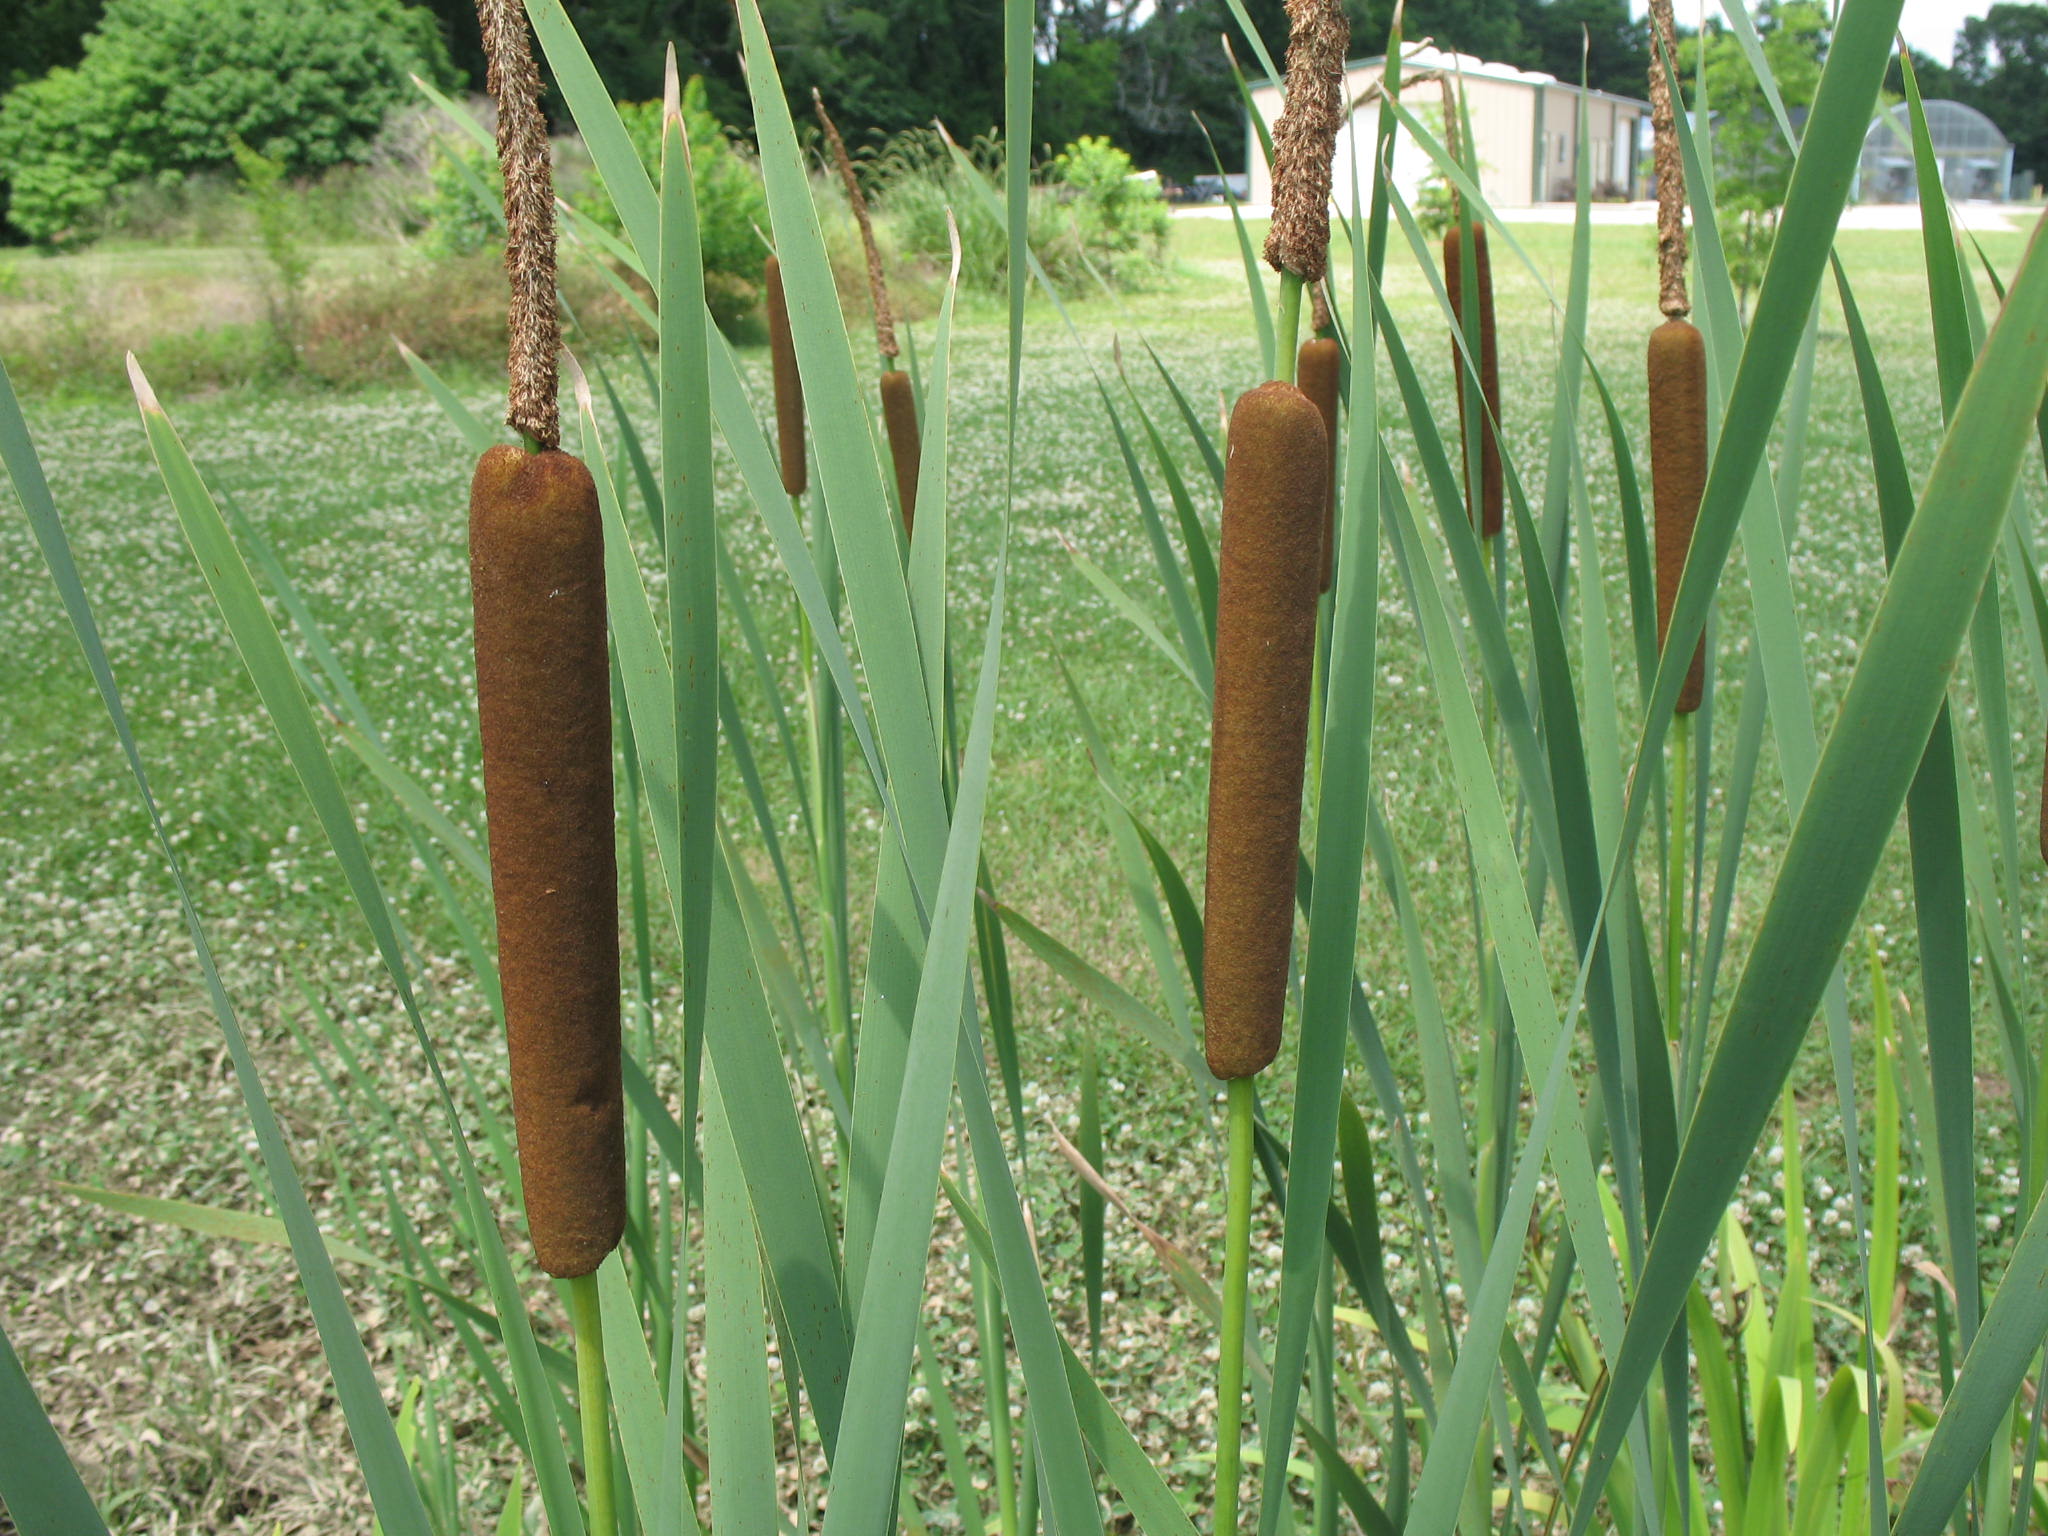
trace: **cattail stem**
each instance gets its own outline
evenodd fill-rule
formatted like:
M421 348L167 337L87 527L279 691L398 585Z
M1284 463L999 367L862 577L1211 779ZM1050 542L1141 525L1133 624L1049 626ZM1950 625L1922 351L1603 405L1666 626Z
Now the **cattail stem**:
M1254 1133L1254 1091L1251 1077L1240 1077L1228 1083L1228 1182L1222 1328L1218 1375L1218 1430L1213 1530L1216 1536L1237 1536L1241 1461Z
M969 1248L970 1271L989 1420L991 1459L995 1474L998 1536L1020 1536L1017 1461L1010 1408L1008 1363L1004 1350L1004 1327L1001 1301L978 1254Z
M578 1404L581 1416L586 1504L587 1536L616 1536L619 1530L605 1346L596 1274L570 1281L575 1316L575 1342L578 1382Z
M1281 277L1279 316L1275 363L1277 380L1292 384L1296 379L1297 347L1304 282L1299 275L1287 270Z
M1665 1023L1667 1039L1679 1038L1683 1006L1685 948L1689 929L1686 910L1687 828L1690 822L1688 784L1691 715L1682 713L1674 718L1671 734L1671 808L1669 826L1668 874L1666 882Z
M596 1274L592 1273L574 1278L569 1283L577 1362L578 1402L581 1412L588 1525L588 1536L615 1536L618 1528L610 1425L608 1379L604 1355L602 1315Z

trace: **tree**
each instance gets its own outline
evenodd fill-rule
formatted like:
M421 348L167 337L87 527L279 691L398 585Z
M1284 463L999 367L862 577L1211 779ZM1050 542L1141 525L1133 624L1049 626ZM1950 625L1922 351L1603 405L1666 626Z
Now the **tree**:
M14 0L4 21L8 46L0 61L0 94L56 68L75 65L82 55L84 38L100 18L106 0Z
M1965 88L1951 67L1908 45L1903 52L1910 61L1922 99L1960 99ZM1888 64L1883 89L1883 97L1886 104L1904 100L1905 90L1901 55L1895 52Z
M1992 5L1984 17L1966 20L1956 39L1954 74L1961 88L1954 94L1987 115L2014 145L2016 167L2032 171L2039 179L2048 180L2048 5L2006 2ZM1933 95L1922 78L1923 93Z
M1122 139L1118 97L1123 47L1119 37L1109 32L1087 37L1085 26L1069 18L1060 19L1057 49L1054 59L1039 67L1033 138L1042 145L1062 146L1094 134Z
M1211 152L1197 119L1215 135L1215 149L1227 169L1243 169L1242 108L1222 41L1227 38L1249 77L1264 74L1225 0L1160 0L1142 9L1123 0L1062 0L1052 22L1058 50L1040 73L1038 140L1060 144L1086 133L1107 136L1130 151L1137 162L1181 181L1212 170ZM1244 8L1275 60L1283 58L1288 28L1280 0L1244 0ZM1099 95L1100 77L1109 61L1114 62L1114 89L1106 108ZM1079 103L1068 98L1077 89L1087 98Z
M1793 167L1794 151L1780 132L1761 87L1734 35L1716 23L1699 36L1680 40L1679 52L1686 76L1699 66L1703 49L1706 102L1713 115L1714 199L1722 240L1742 306L1766 266ZM1818 0L1765 0L1754 15L1762 49L1788 112L1799 113L1812 103L1828 38L1828 14Z
M1420 0L1407 6L1404 15L1404 36L1410 39L1433 38L1437 46L1496 62L1518 63L1528 57L1530 44L1521 19L1525 8L1511 0ZM1369 25L1368 34L1384 38L1391 23L1391 7L1387 7L1386 25ZM1379 23L1382 0L1375 0L1367 7L1370 23Z
M450 71L430 15L399 0L333 0L318 6L278 5L262 0L111 0L97 28L85 40L81 62L18 87L0 101L0 158L12 175L8 218L34 240L57 241L73 236L118 184L145 176L173 180L197 172L233 170L235 140L298 175L364 156L393 105L413 99L410 72L447 84Z
M1548 0L1526 12L1525 25L1532 47L1530 66L1575 83L1581 79L1582 49L1586 83L1595 89L1640 99L1646 95L1650 53L1647 20L1631 19L1627 0Z

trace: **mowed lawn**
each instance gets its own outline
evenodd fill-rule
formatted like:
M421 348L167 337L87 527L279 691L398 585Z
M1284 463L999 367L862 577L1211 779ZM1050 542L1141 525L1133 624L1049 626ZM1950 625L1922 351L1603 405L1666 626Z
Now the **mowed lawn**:
M266 1211L240 1101L146 822L25 521L8 491L0 513L0 1266L6 1326L92 1482L133 1530L179 1516L208 1530L254 1529L362 1505L308 1318L282 1255L136 1224L63 1193L59 1180ZM1011 501L1012 596L986 853L998 895L1147 1000L1158 994L1109 846L1061 664L1091 708L1132 802L1200 892L1207 716L1190 688L1076 571L1069 549L1098 564L1160 622L1169 622L1104 393L1115 404L1162 509L1167 495L1139 425L1136 391L1212 527L1218 501L1151 354L1209 421L1260 372L1235 236L1227 221L1175 223L1176 279L1158 292L1032 302L1013 481L1005 444L1005 319L994 301L969 302L954 342L951 599L961 627L984 617L1007 486ZM426 1090L401 1015L177 528L128 400L24 402L168 822L187 859L218 956L325 1218L354 1226L337 1166L362 1190L376 1183L298 1044L318 1004L389 1044L366 1068L399 1104L424 1105ZM211 480L270 541L326 626L395 756L463 826L481 832L463 528L470 455L424 392L384 388L352 394L230 393L165 403ZM1028 1114L1069 1124L1082 1031L1097 1031L1106 1068L1107 1173L1147 1219L1208 1264L1222 1208L1212 1148L1158 1059L1013 946ZM1821 313L1793 571L1820 729L1831 719L1882 584L1882 553L1856 381L1831 286ZM1413 884L1453 1028L1470 1023L1476 997L1463 843L1425 661L1392 559L1382 576L1374 777ZM1106 1385L1151 1450L1193 1468L1212 1345L1133 1232L1112 1214ZM1570 229L1529 225L1514 230L1535 271L1495 245L1507 446L1532 487L1542 484ZM1940 439L1939 403L1917 235L1865 232L1838 245L1875 341L1917 484ZM488 1082L499 1076L487 1012L382 793L338 751L437 996L435 1022ZM1643 462L1642 343L1657 318L1651 230L1596 228L1589 343ZM787 688L798 681L795 611L766 534L728 466L719 483L723 530ZM1428 283L1397 234L1386 291L1443 420L1455 422L1447 336ZM452 1369L448 1341L420 1333L390 1285L350 1273L375 1357L393 1382ZM1360 972L1399 1062L1413 1032L1393 915L1368 868ZM1615 476L1596 399L1589 390L1581 430L1619 657L1629 655ZM1775 758L1767 742L1731 945L1739 958L1789 826ZM1072 1182L1034 1163L1040 1232L1056 1301L1080 1315ZM1912 906L1901 837L1867 909L1899 985L1913 991ZM1816 1208L1841 1167L1819 1056L1804 1068ZM1748 624L1737 551L1720 611L1718 673L1725 704L1740 692ZM2023 787L2039 771L2040 709L2015 653L2013 758ZM2011 1163L2002 1100L1986 1092L1987 1201ZM1383 425L1425 503L1391 373L1382 366ZM879 831L853 759L857 857L866 869ZM724 810L743 845L761 841L730 770ZM612 378L644 422L647 402L631 360L610 359ZM1768 1182L1759 1182L1751 1237L1768 1255L1775 1233ZM460 390L487 419L501 409L494 379L468 377ZM1985 258L2009 274L2024 236L1982 235ZM768 716L746 665L732 674L757 732ZM765 733L755 743L777 805L793 809ZM1973 756L1985 752L1963 680L1957 690ZM1267 1103L1284 1107L1292 1084L1284 1054ZM766 412L765 358L748 353L757 401Z

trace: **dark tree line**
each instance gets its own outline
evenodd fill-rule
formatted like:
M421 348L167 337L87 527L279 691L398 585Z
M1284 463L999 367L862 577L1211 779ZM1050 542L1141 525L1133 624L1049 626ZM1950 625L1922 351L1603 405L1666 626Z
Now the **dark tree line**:
M1037 0L1038 107L1034 139L1055 149L1084 133L1105 134L1130 149L1137 161L1182 179L1211 169L1211 153L1197 120L1208 125L1225 168L1240 169L1244 149L1239 100L1222 40L1228 36L1247 75L1263 74L1225 0ZM793 106L804 116L815 85L856 144L939 118L963 140L999 124L1002 112L1001 0L761 0ZM1575 81L1629 97L1646 94L1647 27L1630 17L1628 0L1409 0L1405 36ZM704 76L710 109L744 131L749 119L731 0L564 0L600 72L621 99L648 100L660 94L661 43L675 40L684 72ZM2048 5L2003 1L1961 28L1953 70L1925 61L1920 81L1929 96L1955 96L1985 110L2019 146L2018 163L2048 177ZM78 60L80 40L98 19L105 0L0 0L1 90ZM433 15L456 71L481 90L483 67L472 0L414 0ZM1395 0L1344 0L1352 20L1353 57L1383 54ZM1286 27L1281 0L1244 0L1244 8L1275 59L1283 57Z
M1038 141L1056 148L1084 133L1105 134L1130 149L1138 161L1184 178L1211 167L1197 117L1209 124L1226 167L1239 169L1243 154L1241 111L1221 39L1228 35L1247 74L1262 73L1224 0L1038 0ZM999 124L1002 114L1001 0L761 0L792 105L805 115L812 86L820 89L855 142L940 119L964 139ZM1581 27L1590 35L1589 76L1601 88L1640 96L1647 56L1642 26L1629 20L1627 0L1410 0L1406 34L1484 57L1579 78ZM704 76L711 110L744 130L749 118L732 0L563 0L602 75L622 100L653 99L661 89L661 43L675 40L684 72ZM0 65L0 90L79 60L81 38L99 19L105 0L0 0L0 25L10 42ZM480 91L484 70L472 0L414 0L434 16L450 61ZM1384 53L1394 0L1350 0L1355 58ZM1245 0L1245 8L1274 58L1283 58L1286 28L1281 0Z
M1225 0L1158 0L1146 6L1127 0L1062 0L1046 25L1038 138L1056 145L1080 132L1107 133L1129 147L1138 160L1182 179L1213 167L1197 118L1208 124L1225 167L1240 169L1244 150L1240 103L1222 40L1227 36L1248 77L1263 75ZM1640 98L1644 94L1648 61L1646 26L1630 18L1627 0L1409 0L1403 31L1408 42L1431 37L1439 46L1576 81L1582 74L1596 88ZM1354 59L1385 54L1395 0L1347 0ZM1281 0L1245 0L1244 7L1276 62L1284 58L1286 27Z

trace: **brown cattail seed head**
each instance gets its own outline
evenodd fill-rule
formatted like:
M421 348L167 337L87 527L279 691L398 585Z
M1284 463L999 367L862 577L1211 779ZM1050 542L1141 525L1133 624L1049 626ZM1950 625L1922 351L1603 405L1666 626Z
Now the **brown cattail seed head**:
M1500 391L1495 312L1487 238L1485 228L1474 225L1472 250L1478 309L1480 393L1485 409L1480 449L1481 481L1478 498L1471 493L1469 451L1465 460L1467 505L1483 537L1490 538L1500 533L1504 523L1504 478L1496 425L1500 417ZM1462 228L1454 224L1443 236L1445 282L1452 310L1461 327L1465 319ZM1472 426L1466 419L1465 357L1454 338L1453 357L1461 426L1461 441L1468 443Z
M1270 381L1241 396L1231 414L1223 502L1205 900L1204 1012L1207 1063L1218 1078L1246 1077L1269 1065L1278 1050L1292 934L1304 765L1316 625L1317 583L1327 492L1327 443L1317 406L1293 385Z
M616 1245L624 1228L625 1186L620 1054L619 957L610 698L602 528L595 486L584 464L568 454L502 445L487 449L478 462L471 493L470 538L478 693L490 852L519 1160L532 1238L540 1267L559 1278L588 1274Z
M1328 478L1321 554L1319 591L1328 591L1332 581L1336 531L1335 522L1338 440L1337 427L1343 350L1335 339L1314 339L1299 348L1296 376L1300 389L1315 404L1322 419L1328 445Z
M1344 68L1350 28L1339 0L1285 0L1289 29L1285 107L1273 130L1273 214L1264 248L1265 259L1277 271L1291 273L1309 283L1324 277L1329 239L1329 205L1337 133L1344 117Z
M807 486L803 391L779 260L772 254L765 259L764 274L781 476L784 490L792 496L802 495Z
M1672 611L1692 539L1708 469L1706 356L1702 334L1687 320L1671 318L1651 332L1647 361L1660 653L1667 643ZM1676 705L1678 714L1697 710L1703 692L1705 647L1702 634Z
M2044 862L2048 862L2048 749L2044 749L2043 779L2042 786L2040 830L2040 848Z
M906 537L912 534L917 493L920 453L920 432L912 381L905 371L892 369L880 374L880 391L884 421L898 490L900 512Z

